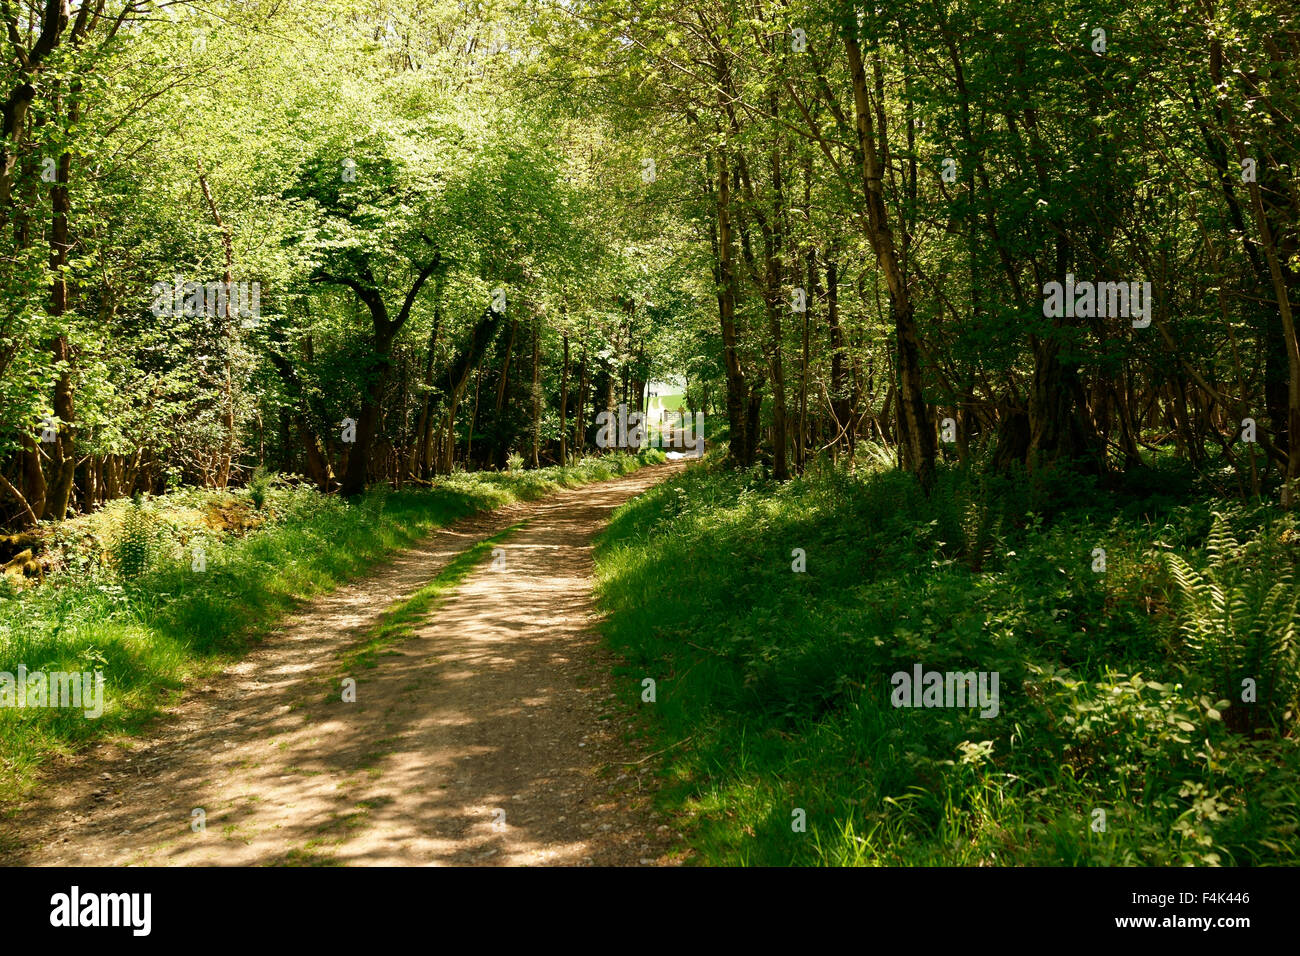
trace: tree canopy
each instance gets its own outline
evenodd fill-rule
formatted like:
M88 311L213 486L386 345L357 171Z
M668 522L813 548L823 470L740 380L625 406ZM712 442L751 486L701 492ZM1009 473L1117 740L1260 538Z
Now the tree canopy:
M877 8L820 0L385 2L214 0L5 0L4 125L0 142L0 516L10 526L63 517L137 490L241 482L258 464L305 476L325 491L423 482L457 468L563 461L593 444L597 411L643 407L650 381L680 377L689 411L702 411L738 466L762 465L782 480L820 456L851 457L860 440L881 441L927 490L945 457L1004 470L1069 468L1104 477L1138 470L1168 451L1221 482L1226 493L1288 495L1300 467L1289 437L1300 427L1300 359L1293 313L1300 290L1300 206L1294 178L1300 46L1294 12L1284 3L1009 3L920 0Z

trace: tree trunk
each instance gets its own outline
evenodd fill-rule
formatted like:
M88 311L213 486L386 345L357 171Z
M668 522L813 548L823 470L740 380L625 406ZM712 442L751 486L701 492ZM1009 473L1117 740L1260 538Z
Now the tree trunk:
M838 300L838 263L831 261L826 263L827 301L827 316L831 354L831 379L830 384L831 408L836 434L832 444L833 452L843 448L851 457L853 450L853 438L850 421L852 412L848 383L846 341L839 321Z
M569 367L570 363L569 352L569 343L567 331L563 335L563 357L559 412L560 460L561 465L568 465L566 417L568 396Z
M225 343L223 393L222 421L223 437L217 465L216 487L224 490L228 485L232 461L235 436L231 356L234 345L235 327L232 321L230 305L233 259L233 244L230 228L223 220L216 205L200 160L198 164L198 173L201 190L215 223L222 235L224 254L224 266L223 281L226 295L219 298L224 301L224 314L222 318L222 336Z
M575 460L579 460L585 451L585 407L588 384L587 353L587 348L584 342L579 372L579 386L575 411L574 435L573 442Z
M715 275L722 338L727 392L726 404L730 434L730 458L741 467L748 467L753 462L752 445L747 439L749 389L739 361L735 320L736 288L732 253L733 247L729 167L725 146L717 150L716 225L714 236L716 270Z
M367 381L362 408L357 418L356 441L348 451L341 492L349 497L361 494L366 489L372 444L376 434L384 388L391 361L391 345L408 319L416 298L427 280L442 265L441 253L435 252L430 260L419 272L408 290L398 315L391 319L368 262L363 259L354 275L336 275L321 270L315 281L344 285L352 289L369 310L373 326L372 359L367 372Z
M535 469L539 468L542 397L541 388L540 317L534 317L532 364L532 381L531 385L532 399L531 438L531 467Z
M890 310L895 332L898 422L904 467L916 474L927 495L933 486L937 453L937 438L931 413L924 400L919 337L909 285L900 264L884 198L882 166L860 47L852 33L845 33L845 44L854 95L857 137L862 159L862 178L868 222L868 236L889 290ZM878 132L882 143L886 134L883 128Z

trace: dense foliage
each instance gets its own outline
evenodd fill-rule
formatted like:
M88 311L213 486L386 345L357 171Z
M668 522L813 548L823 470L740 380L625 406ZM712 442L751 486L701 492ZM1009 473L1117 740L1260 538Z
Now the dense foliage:
M622 516L604 567L616 641L667 682L656 732L697 743L673 754L720 859L921 862L1293 862L1297 695L1294 488L1300 477L1300 189L1300 22L1289 0L907 0L881 5L822 0L0 0L0 528L0 652L5 660L110 658L127 700L148 701L204 651L279 608L272 577L250 569L224 591L227 546L261 561L355 573L353 557L305 555L342 544L373 557L404 538L363 527L386 492L432 491L393 527L422 528L454 482L538 484L600 447L600 412L644 408L654 383L680 388L682 414L704 413L715 463L657 490ZM999 719L890 707L888 675L919 664L1000 673L1006 698ZM789 845L791 805L819 820L815 839ZM12 752L43 753L75 733L71 724ZM214 569L192 597L176 597L205 561ZM309 571L285 592L311 593ZM639 451L619 429L613 450Z
M928 865L1295 865L1299 848L1300 749L1295 732L1300 699L1297 598L1292 579L1300 548L1294 519L1262 506L1222 505L1214 515L1193 488L1178 497L1137 486L1102 495L1091 478L1055 486L990 479L961 466L940 468L932 497L897 471L824 469L785 483L715 467L695 470L655 488L619 512L598 562L610 638L628 659L625 685L632 702L646 676L657 681L651 728L668 757L666 801L690 817L701 863ZM915 709L893 706L891 676L920 662L926 670L999 673L998 711L991 719L976 706ZM1188 476L1173 465L1159 470L1164 486L1177 489ZM1108 548L1107 570L1097 573L1088 554L1100 542ZM644 599L646 580L675 582ZM806 833L791 826L795 810L806 813Z
M723 412L735 462L766 461L781 480L824 451L850 451L860 436L881 441L930 489L937 461L992 444L994 469L1071 467L1098 476L1134 469L1167 446L1230 492L1281 494L1298 469L1288 435L1300 422L1300 357L1292 312L1300 281L1300 200L1295 187L1298 33L1291 6L1280 2L1220 4L914 1L875 9L828 1L432 2L93 0L68 4L7 0L0 154L0 477L5 520L20 526L181 482L223 488L262 465L355 494L374 481L422 482L463 462L504 467L512 453L533 467L591 447L596 410L641 406L647 380L683 375L688 409Z

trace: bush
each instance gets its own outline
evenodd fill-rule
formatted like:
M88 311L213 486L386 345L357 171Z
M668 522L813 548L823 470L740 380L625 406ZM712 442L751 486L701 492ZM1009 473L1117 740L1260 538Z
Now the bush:
M258 465L253 471L248 484L249 497L253 507L260 511L265 507L272 487L277 483L278 475L273 472L268 472L262 465Z
M155 515L146 505L142 494L137 493L123 513L122 522L112 548L112 552L118 572L122 578L129 581L138 578L149 570L157 549L158 528Z

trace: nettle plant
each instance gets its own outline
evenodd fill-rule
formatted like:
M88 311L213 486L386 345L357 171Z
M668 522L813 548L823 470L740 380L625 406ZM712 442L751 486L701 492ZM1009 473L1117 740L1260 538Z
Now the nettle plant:
M1227 725L1240 732L1252 732L1270 726L1280 730L1295 720L1297 696L1300 691L1300 657L1297 653L1297 597L1291 560L1286 553L1291 528L1267 530L1245 544L1238 542L1224 515L1216 511L1207 541L1208 566L1200 571L1173 552L1165 557L1175 588L1179 614L1178 632L1191 655L1193 670L1212 679L1215 693L1233 702L1224 715Z

